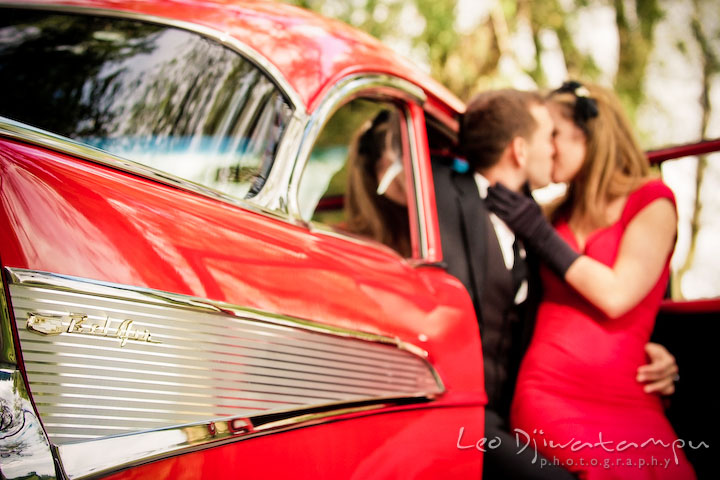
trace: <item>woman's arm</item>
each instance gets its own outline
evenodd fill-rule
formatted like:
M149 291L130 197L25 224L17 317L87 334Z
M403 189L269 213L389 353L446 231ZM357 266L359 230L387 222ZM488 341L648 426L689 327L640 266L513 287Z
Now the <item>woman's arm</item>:
M627 312L644 298L659 278L674 244L677 218L672 202L665 198L658 198L642 208L632 219L625 229L615 264L609 267L589 257L579 254L562 239L544 217L538 205L531 198L498 184L488 189L486 205L506 222L515 233L557 274L572 286L582 295L610 317L615 318Z
M587 299L611 318L617 318L635 307L650 291L661 275L675 242L677 217L673 204L667 198L660 198L650 203L634 216L627 226L623 235L615 264L612 268L584 255L571 264L565 274L565 280Z

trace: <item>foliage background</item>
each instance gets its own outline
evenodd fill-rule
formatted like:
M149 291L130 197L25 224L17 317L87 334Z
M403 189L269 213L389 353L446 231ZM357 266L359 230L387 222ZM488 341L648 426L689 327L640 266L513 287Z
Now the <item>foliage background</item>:
M412 60L464 100L484 89L510 86L523 89L553 88L569 77L596 82L615 89L635 124L641 143L647 149L720 137L720 19L717 0L291 0L285 1L339 19L369 33ZM694 298L720 295L720 261L713 246L720 237L720 222L712 213L720 210L720 196L716 192L720 183L720 154L668 162L663 165L663 176L678 197L679 237L673 261L673 295Z

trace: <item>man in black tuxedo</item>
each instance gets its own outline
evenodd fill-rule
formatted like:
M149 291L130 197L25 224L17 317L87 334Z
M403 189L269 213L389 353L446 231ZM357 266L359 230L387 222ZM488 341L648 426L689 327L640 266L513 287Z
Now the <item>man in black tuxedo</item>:
M485 385L488 398L485 423L486 439L500 438L500 447L486 449L483 478L544 479L571 479L575 477L562 467L549 464L541 466L541 457L531 447L520 451L524 445L522 437L518 448L516 436L510 433L507 419L518 369L532 334L536 310L542 293L536 260L528 255L507 226L486 208L484 201L489 186L499 181L517 192L528 186L541 187L550 183L554 152L552 120L540 94L513 90L483 92L470 102L461 122L459 143L470 169L462 174L452 164L434 161L433 171L444 261L448 271L459 279L470 293L476 312L482 339ZM674 389L673 378L677 371L674 358L660 345L648 344L647 351L651 361L637 378L659 394L670 394ZM566 260L559 257L561 266Z

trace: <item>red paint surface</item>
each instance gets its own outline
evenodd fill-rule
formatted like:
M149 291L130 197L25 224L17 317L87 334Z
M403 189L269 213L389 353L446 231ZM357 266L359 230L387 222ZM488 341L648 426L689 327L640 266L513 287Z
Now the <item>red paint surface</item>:
M461 357L480 364L479 342L466 342L468 335L478 336L475 318L466 318L472 305L460 283L439 268L414 268L391 250L372 242L350 241L321 234L233 206L90 163L2 139L0 143L0 203L0 241L4 266L52 272L212 299L337 326L399 338L427 350L452 385L476 394L481 391L478 380L466 381L455 360ZM425 343L417 339L421 333L430 338ZM443 353L436 354L435 344Z
M116 473L112 478L284 478L289 476L303 478L479 478L483 454L473 448L457 449L458 434L462 427L470 446L482 437L485 398L479 332L470 300L461 284L438 267L416 268L393 251L373 242L335 238L241 208L76 158L0 138L0 255L4 266L43 271L206 298L339 327L396 338L424 350L447 390L436 399L419 406L386 409L378 413L351 414L341 420L259 437L178 456ZM347 26L283 4L267 2L223 2L73 0L50 3L124 11L190 22L231 35L260 53L277 67L311 113L335 82L352 73L388 73L424 87L429 106L452 117L465 108L451 93L375 40ZM420 163L419 179L425 205L422 218L429 227L429 262L441 259L422 109L411 106Z
M651 151L647 152L647 156L652 164L660 163L664 161L689 156L700 155L718 151L720 148L720 139L714 139L691 144L675 146Z
M426 350L447 391L424 409L404 412L402 425L426 432L460 422L456 407L479 429L485 400L479 332L469 297L459 282L437 267L416 268L389 249L373 242L350 241L317 233L231 205L40 148L0 139L0 253L4 266L44 271L212 299L354 330L398 338ZM308 449L307 442L317 441L320 445L353 442L359 431L357 419L236 444L243 456L272 463L273 455L260 451ZM426 438L409 447L405 436L418 436L384 429L386 422L395 423L395 414L386 414L362 421L367 429L360 451L350 454L349 465L361 468L357 457L378 449L414 452L413 456L436 458L438 447ZM188 462L214 463L199 452L188 457ZM470 466L456 468L479 469L480 456L477 451ZM163 463L179 469L186 456ZM229 455L225 447L208 451L207 455ZM396 467L405 460L390 458L383 461ZM447 462L459 462L453 455L451 448ZM254 450L255 444L270 445Z
M720 312L720 298L712 298L708 299L686 300L673 301L671 300L665 300L661 305L661 312L684 313Z

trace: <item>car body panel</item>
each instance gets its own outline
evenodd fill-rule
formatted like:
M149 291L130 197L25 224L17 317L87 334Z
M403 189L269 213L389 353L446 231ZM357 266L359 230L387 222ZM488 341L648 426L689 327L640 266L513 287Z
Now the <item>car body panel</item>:
M0 235L3 267L48 272L123 285L159 290L242 306L275 315L287 315L340 329L398 339L424 352L447 390L424 407L403 414L406 429L430 430L436 422L423 419L439 416L425 411L439 409L445 429L457 433L462 426L481 435L485 398L481 372L466 370L467 363L482 365L477 324L467 316L472 306L461 284L438 267L419 268L398 256L394 251L370 241L329 236L292 223L221 201L36 146L6 139L0 140L1 202ZM301 439L308 435L322 440L304 452L308 461L329 468L321 459L325 454L325 425L316 425L302 430ZM333 435L356 437L357 421L344 420L332 426ZM380 424L397 422L381 415L370 421L365 441L376 442ZM288 432L271 434L286 450L298 448L294 433ZM482 456L477 451L460 470L478 471ZM418 443L416 447L430 457L438 454L437 445ZM399 408L391 403L374 405L374 412L393 412ZM244 451L260 439L246 439L235 445ZM403 459L386 459L388 469L399 468ZM448 437L447 452L461 454ZM342 468L361 468L357 457ZM110 463L106 468L109 472L125 465ZM193 462L205 457L200 452L192 454ZM216 452L212 442L203 446ZM430 467L428 478L438 472ZM132 468L126 475L140 475Z
M255 309L307 319L342 328L397 337L428 351L444 377L455 370L453 385L477 395L478 382L466 382L452 359L433 358L433 342L452 341L469 334L477 334L476 325L458 329L465 307L462 288L443 272L414 268L389 249L364 241L350 242L343 239L313 233L304 228L138 178L134 178L106 168L48 152L38 153L34 147L3 141L0 147L0 165L3 175L2 203L6 206L0 219L4 266L59 273L79 277L160 290L226 302ZM462 352L478 360L480 352ZM427 342L417 340L420 333L427 334ZM38 155L44 157L43 165L37 162Z
M4 294L0 311L0 371L1 401L11 397L18 406L12 425L27 417L33 420L19 435L35 439L18 454L13 435L0 442L0 455L11 455L13 468L2 465L0 472L11 479L33 472L61 478L221 478L226 477L427 478L478 477L482 471L485 396L480 338L472 303L462 284L443 270L426 122L439 122L450 138L457 136L457 117L465 108L452 94L375 40L344 25L286 5L262 1L160 1L66 0L51 2L33 1L7 4L56 11L126 17L191 29L251 58L287 94L294 109L291 125L281 141L269 179L256 198L244 200L221 195L99 151L82 151L60 137L41 142L31 129L0 119L0 249ZM205 331L218 341L236 315L247 314L265 327L281 323L313 338L324 335L341 345L348 339L414 358L438 381L432 388L385 397L381 394L269 411L257 416L212 416L196 422L69 443L53 440L54 430L40 425L56 414L61 418L71 401L53 403L42 395L46 384L62 389L87 371L135 361L123 346L119 326L112 340L98 326L82 331L88 342L115 341L96 366L92 355L73 350L71 326L41 342L31 326L39 317L62 322L84 313L61 298L50 305L50 292L92 298L94 287L166 299L189 315L195 306L215 307L217 322ZM412 259L372 240L312 225L301 219L293 205L293 192L318 133L333 112L356 96L388 100L406 115L413 186L410 223L416 234ZM664 304L665 313L717 313L717 300ZM31 299L19 278L24 275L59 279L61 286L32 285L41 297ZM651 158L661 159L716 150L716 144L651 153ZM132 374L142 369L122 367L114 380L130 378L121 388L133 391ZM151 341L140 345L137 331L130 340L134 356L142 348L158 356ZM89 291L70 291L64 282L84 285ZM43 354L57 354L43 372ZM119 295L105 291L101 300L118 301ZM298 365L303 348L291 344ZM56 376L44 383L33 380L50 373ZM96 402L88 401L86 415L91 415ZM339 376L328 361L325 372ZM66 360L82 353L85 362ZM232 369L226 381L237 381ZM132 316L132 302L123 315Z
M714 355L716 340L720 334L720 297L684 300L666 298L661 304L652 339L666 347L676 359L680 372L679 379L675 384L675 393L667 401L667 414L679 438L686 444L695 446L684 450L700 479L717 477L718 469L711 445L715 434L712 418L716 406L712 396L707 395L707 372L712 371L717 362ZM648 157L652 164L659 164L667 160L712 154L720 151L720 139L711 139L695 143L669 147L648 152Z

